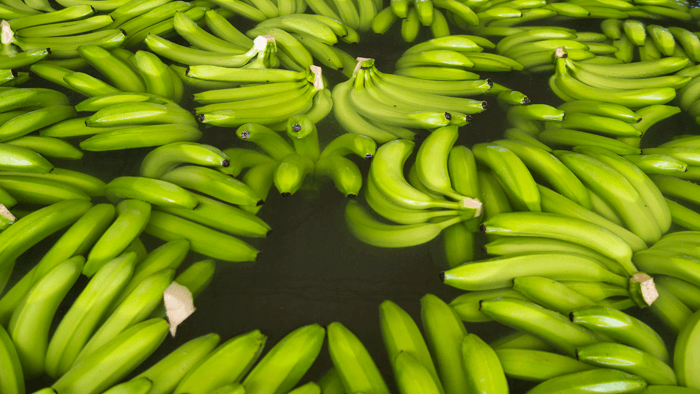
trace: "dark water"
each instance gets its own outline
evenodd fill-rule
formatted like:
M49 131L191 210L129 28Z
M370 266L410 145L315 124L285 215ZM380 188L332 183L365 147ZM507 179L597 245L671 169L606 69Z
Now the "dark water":
M443 285L437 275L445 266L440 237L427 245L398 249L383 249L363 244L350 234L344 222L343 211L347 201L328 180L310 184L293 196L284 199L273 188L260 216L272 226L274 232L265 240L246 240L263 251L256 263L218 263L215 279L195 302L198 310L179 328L177 338L167 338L157 353L143 365L150 365L183 343L197 336L212 332L218 333L224 340L257 328L268 336L267 350L292 329L311 323L325 325L339 320L359 337L368 349L391 387L395 388L379 327L378 305L385 300L392 300L407 311L420 326L420 298L427 293L435 294L448 302L462 292ZM59 167L78 169L107 181L119 175L137 175L141 160L150 148L116 152L85 152L85 157L80 162L54 162ZM392 72L394 62L408 46L400 37L400 23L396 23L386 35L363 37L363 44L338 44L353 56L374 57L381 72ZM458 143L470 146L475 143L499 139L506 126L504 113L491 98L489 110L474 117L472 124L462 128ZM528 95L533 103L560 104L547 87L547 76L518 73L480 73L485 77ZM669 138L669 129L679 134L698 128L684 113L653 127L645 137L644 145L653 146ZM201 142L211 144L223 149L231 147L253 147L235 138L234 129L208 128ZM493 323L467 324L467 330L489 341L509 332L509 328ZM344 132L331 116L317 125L322 146ZM319 379L331 366L326 346L302 382ZM18 261L16 275L20 274L38 260L50 241L46 241ZM658 329L671 341L672 335L645 311L634 311ZM511 380L511 392L523 392L532 385ZM332 86L346 78L338 72L326 72ZM150 250L163 242L144 234L142 238ZM582 31L599 31L597 22L586 22L579 25ZM61 89L36 80L27 85ZM365 175L370 163L355 158ZM184 265L201 260L203 256L191 254ZM430 38L424 28L416 42ZM59 311L59 317L69 306L70 296ZM27 390L50 383L36 381Z

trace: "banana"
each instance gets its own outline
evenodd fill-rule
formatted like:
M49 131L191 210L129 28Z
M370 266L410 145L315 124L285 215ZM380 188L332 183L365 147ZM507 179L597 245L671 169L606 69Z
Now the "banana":
M28 49L27 51L21 52L13 56L6 56L0 55L0 59L2 59L3 63L3 67L9 69L17 69L24 66L31 65L45 58L52 53L49 47L42 49ZM20 75L17 75L12 78L16 78Z
M270 226L256 216L236 207L199 195L195 195L196 207L189 209L182 207L163 207L158 209L164 212L179 216L181 217L209 227L235 235L250 237L266 237L271 231Z
M122 92L124 93L119 93L103 95L91 97L82 101L76 105L76 110L80 112L91 111L98 111L112 105L136 102L142 102L146 101L153 102L158 102L162 104L166 103L164 100L156 98L158 96L150 95L147 93L138 93Z
M0 372L0 388L4 393L13 394L20 394L25 392L25 385L23 372L19 357L11 338L7 331L0 325L0 358L4 367Z
M240 148L230 148L223 151L229 158L229 165L226 167L218 167L219 171L235 177L240 174L243 169L255 167L260 164L276 163L276 161L267 155L256 151Z
M43 373L50 326L54 316L61 302L78 278L84 261L83 256L76 256L58 265L50 271L30 289L20 304L16 307L8 326L8 330L17 351L25 377L35 377Z
M116 385L112 387L108 390L103 393L109 394L145 394L149 393L153 385L151 381L145 378L139 378Z
M322 394L340 394L344 393L344 389L341 382L337 371L335 367L331 367L318 381L318 385Z
M314 170L316 176L321 175L329 176L332 180L337 189L347 197L356 197L362 185L362 176L358 167L354 162L340 155L330 155L322 159L316 161Z
M674 369L677 377L679 385L697 389L699 386L697 378L693 373L693 363L694 352L697 348L698 339L698 323L700 314L694 313L683 327L678 335L674 350Z
M262 36L256 39L254 47L245 52L236 54L215 52L207 50L196 49L179 45L156 35L150 34L144 40L149 49L159 55L179 63L189 65L209 65L227 67L241 67L247 64L262 51L264 51L268 41Z
M654 279L655 283L659 283L672 294L686 305L690 310L694 312L700 308L697 302L695 296L698 292L698 287L684 280L670 276L660 275L656 275Z
M107 389L127 375L153 353L164 340L168 332L168 323L163 319L151 319L134 326L120 334L107 344L87 357L80 363L74 366L51 386L56 392L67 393L77 393L100 392Z
M297 153L291 153L282 158L274 172L273 181L276 187L282 196L289 196L298 191L307 175L314 173L315 163L310 159Z
M276 344L250 372L242 382L248 393L286 393L301 379L319 354L325 338L325 329L316 324L301 327L291 332Z
M305 115L297 115L292 117L287 121L286 132L287 136L292 139L296 153L307 157L313 161L317 161L319 157L320 153L317 130L314 122Z
M372 123L355 111L350 99L350 94L353 89L354 82L357 75L353 75L348 81L337 84L332 90L333 112L340 125L348 132L369 137L381 144L398 138L397 136L383 129Z
M256 144L275 160L278 161L287 155L295 153L294 148L278 134L264 125L249 123L245 123L236 130L236 134L240 139L252 142Z
M65 8L54 12L40 13L33 15L15 19L8 21L9 25L13 30L17 30L29 27L61 22L84 18L93 15L96 10L88 5L80 5Z
M135 103L125 103L112 105L99 110L85 121L87 126L94 127L128 126L143 125L158 125L164 123L171 123L197 127L198 124L192 115L182 108L174 104L161 104L153 103L137 102Z
M503 336L490 343L490 344L494 350L505 349L525 349L530 350L553 351L552 346L537 337L521 331L515 331L511 333Z
M481 143L473 146L472 150L477 161L486 165L495 173L516 200L517 205L522 209L534 211L540 211L540 197L536 185L532 176L521 160L511 151L507 149L496 145L485 143Z
M391 27L399 18L393 11L391 7L387 7L382 10L378 12L372 20L371 28L374 33L379 34L383 34L387 32Z
M1 125L0 126L0 141L6 141L20 137L42 128L64 120L72 118L76 116L76 112L71 106L63 105L50 105L45 107L25 113L16 117Z
M559 192L563 195L585 207L591 207L590 197L587 191L581 182L563 163L552 154L522 142L507 140L498 140L493 143L509 150L519 157L527 167L541 178L546 180Z
M654 217L639 193L629 181L616 170L609 167L605 163L586 155L561 151L554 151L561 161L571 169L584 184L599 195L616 210L630 230L636 234L646 242L650 244L656 242L661 236L661 231ZM607 187L600 187L600 182L604 182Z
M641 154L641 149L633 147L622 141L608 137L596 135L591 133L574 130L556 128L558 129L550 129L543 131L538 135L538 139L549 146L557 147L558 146L594 146L604 148L620 155L637 154Z
M117 177L107 184L103 190L107 198L115 204L124 199L137 199L158 206L173 208L193 209L199 204L194 194L172 183L156 179L141 177Z
M505 192L496 176L490 172L478 171L479 185L479 189L482 191L480 197L483 202L484 214L484 218L488 220L490 218L502 212L511 212L512 209Z
M458 297L451 301L450 305L456 313L458 318L466 322L486 322L493 320L481 311L479 305L481 301L504 297L528 300L522 293L516 291L509 287L503 288L468 292Z
M331 359L342 383L345 392L359 393L362 392L382 394L387 394L390 392L380 373L366 348L354 334L339 322L333 322L327 326L328 334L328 347Z
M99 134L82 141L80 144L81 149L89 151L102 151L159 146L177 142L198 141L202 135L201 131L195 126L184 124L158 124L143 126L127 127L109 131L105 131Z
M443 392L443 388L432 360L426 344L416 324L408 314L396 304L388 300L386 300L380 304L380 325L384 342L387 350L388 356L394 370L397 380L397 385L401 385L399 369L397 362L397 358L401 353L405 353L413 357L415 362L422 366L433 381L433 385L438 393Z
M351 133L347 133L337 137L325 146L318 157L323 158L336 155L341 156L346 156L350 154L354 154L363 159L372 159L377 149L377 143L372 139L366 136L358 135Z
M561 376L583 371L594 369L594 367L585 364L569 357L545 351L525 349L515 349L508 348L504 349L495 349L496 354L507 377L523 380L541 382Z
M454 310L447 304L432 294L428 294L421 298L421 317L428 344L435 359L438 374L446 394L460 393L467 389L467 379L464 374L460 349L461 344L467 334L466 329Z
M612 338L622 344L634 347L650 354L663 362L668 364L670 359L665 345L662 339L653 329L643 322L621 311L612 308L601 306L593 306L574 311L570 315L571 321L575 323Z
M413 356L409 353L402 351L394 359L392 364L394 365L398 389L401 394L426 393L436 394L441 392L427 369Z
M131 199L121 201L117 206L117 218L97 241L87 256L87 261L83 268L83 274L89 277L93 276L96 272L111 260L124 251L125 248L141 233L148 222L151 211L151 205L147 202Z
M190 165L175 168L160 177L163 180L175 184L182 187L200 192L233 204L246 205L261 205L262 201L255 192L242 182L234 178L210 168Z
M190 18L184 13L180 12L176 12L173 17L173 25L178 34L193 45L200 49L208 51L223 53L239 54L244 53L249 45L243 46L232 43L218 37L206 31L200 27Z
M48 173L55 167L40 154L32 150L23 147L5 143L0 143L0 170L7 171L14 171L36 173Z
M576 358L581 361L590 365L616 369L640 376L650 384L667 385L676 385L677 381L673 369L668 365L650 354L630 346L614 343L599 343L578 348L576 351Z
M270 163L260 164L253 167L243 176L243 182L250 187L264 199L266 199L274 182L274 174L278 166L278 162L272 162ZM262 207L263 206L241 206L241 209L245 210L253 214L257 214Z
M37 243L51 234L73 223L89 210L92 205L89 201L79 200L66 200L35 211L19 220L7 229L0 233L0 269L5 267L26 251Z
M474 291L486 290L510 287L514 278L520 276L539 276L559 281L573 280L584 281L601 281L625 287L627 286L627 280L623 277L614 274L604 268L596 261L582 255L569 254L566 263L562 262L555 267L547 265L567 255L553 252L524 255L519 255L489 259L462 265L441 273L441 278L445 284L465 290Z
M622 105L590 100L577 100L564 103L558 107L561 111L562 110L568 115L575 113L583 113L616 119L631 124L638 123L644 119L643 116Z
M167 213L156 211L152 213L144 232L166 241L185 238L190 241L192 251L214 258L226 261L254 261L259 252L254 248L241 240Z
M346 221L352 234L360 240L373 246L394 248L411 246L425 243L438 236L442 230L463 220L458 216L441 222L433 223L423 223L399 225L386 224L379 221L374 218L362 207L355 201L350 201L346 207Z
M658 285L656 287L659 296L650 309L653 314L666 326L671 329L674 333L678 334L686 324L693 313L683 302L676 297L662 285Z
M140 284L145 279L165 269L169 269L176 270L182 263L190 249L190 242L185 239L178 239L163 244L146 255L137 265L130 281L124 289L116 298L114 302L110 307L110 313L114 312L117 308Z
M647 385L645 380L639 376L612 369L594 369L592 370L577 372L553 378L541 383L530 390L531 394L540 394L555 391L563 393L572 393L592 391L604 393L616 392L617 393L630 393L643 392Z
M209 104L232 101L238 101L261 98L279 94L287 93L295 91L305 86L307 81L298 81L296 82L288 82L274 83L263 85L244 86L236 88L212 90L196 93L193 96L194 100L202 104Z
M373 178L367 178L367 186L365 190L365 198L371 208L378 214L386 219L396 223L404 225L425 223L434 218L449 218L458 216L460 212L456 210L425 210L411 209L398 206L379 192L374 184Z
M595 305L595 302L569 288L564 284L547 278L537 277L519 277L514 279L513 289L525 295L528 299L537 303L545 307L563 314L567 314L573 310Z
M78 52L82 58L86 59L90 65L95 68L110 81L111 84L121 91L132 92L145 92L146 88L141 76L125 63L105 49L95 45L85 45L78 47Z
M591 211L584 208L578 204L545 187L540 185L539 188L542 198L543 212L559 214L568 217L574 217L590 222L606 229L618 236L635 252L647 248L646 243L636 235L628 230L614 223Z
M65 159L74 160L81 159L83 155L81 151L68 142L58 139L49 137L30 135L26 135L6 142L7 144L29 149L48 158Z
M137 255L133 252L117 258L104 265L89 282L60 322L49 343L46 354L45 367L46 373L55 379L63 375L70 369L83 347L88 341L105 313L107 308L117 295L126 285L133 273Z
M540 237L502 237L488 243L483 246L485 252L492 255L503 256L522 254L546 252L566 252L573 253L590 257L604 265L607 269L616 274L622 276L628 275L623 268L615 261L587 247L571 242L548 238Z
M146 319L151 312L162 302L163 294L172 281L175 273L174 269L164 269L138 282L138 286L130 292L121 291L129 295L121 301L117 300L112 304L115 309L102 323L81 349L75 360L76 365L86 357L106 344L122 332Z
M448 126L433 131L426 139L418 151L415 166L417 174L422 184L435 193L440 193L457 200L462 200L465 198L454 190L451 184L448 168L448 159L451 150L458 136L458 128L455 126ZM477 209L477 217L479 213L480 209Z
M577 347L598 343L600 339L598 335L584 327L571 322L564 316L528 301L506 298L499 298L482 302L480 306L481 311L501 323L539 337L553 346L558 350L570 356L574 356Z
M193 298L195 298L204 291L204 290L212 281L215 271L215 260L207 259L195 263L191 265L176 277L176 282L187 288L192 294Z

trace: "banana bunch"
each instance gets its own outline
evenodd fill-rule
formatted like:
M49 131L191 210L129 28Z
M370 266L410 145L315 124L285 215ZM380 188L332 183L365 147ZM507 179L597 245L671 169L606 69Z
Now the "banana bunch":
M382 9L383 5L380 3L376 14L371 22L372 32L379 34L385 34L397 20L401 18L401 34L405 42L413 42L420 32L420 26L430 27L431 33L434 38L450 36L450 29L448 20L463 29L469 26L477 26L480 22L480 18L473 9L479 4L485 3L485 1L478 1L462 2L451 0L422 0L415 2L404 0L397 0L390 2L390 6Z
M448 69L452 68L460 70L502 72L514 70L518 71L523 70L523 65L509 57L497 54L483 52L483 46L494 47L491 42L483 38L472 36L446 36L435 38L413 46L403 53L396 63L396 70L411 69L419 67L436 67L442 69Z
M243 88L222 90L221 92L204 92L196 98L210 104L195 108L196 116L201 123L227 127L238 127L247 123L254 123L272 127L277 130L284 130L288 119L295 115L307 114L314 119L323 119L333 105L325 86L320 67L313 66L302 72L276 69L230 68L215 66L198 65L187 68L186 74L195 78L218 81L254 83L262 83L266 85L262 88L250 89ZM286 88L287 92L278 93ZM290 92L292 98L287 97Z
M614 44L619 50L615 53L615 57L626 63L630 63L635 57L635 48L638 49L638 57L641 62L660 59L664 57L674 57L687 58L693 64L699 60L700 50L700 41L696 35L688 30L680 27L665 27L654 24L645 25L642 21L631 19L623 20L607 19L601 22L601 30L609 39L614 40ZM678 5L687 12L687 6Z
M181 141L197 141L202 135L197 122L192 114L174 102L157 95L146 93L112 93L91 97L77 104L74 109L80 112L95 112L90 116L70 119L55 123L48 127L43 128L38 132L42 138L52 137L52 139L82 136L90 136L80 142L80 149L90 151L104 151L158 146ZM161 85L167 84L170 80L160 80Z
M60 66L45 64L36 64L30 67L31 71L47 81L55 83L85 96L91 97L124 93L138 93L158 96L178 103L182 100L184 91L183 83L173 70L166 65L155 54L145 51L138 51L134 53L124 48L117 48L110 51L95 45L80 45L77 50L81 57L109 81L109 83L85 73L71 70Z
M277 17L263 21L254 28L245 33L250 38L260 35L270 35L274 37L280 48L280 62L288 69L298 71L306 70L315 59L323 65L335 70L340 70L349 76L355 64L353 57L343 50L333 46L340 40L347 43L358 43L360 38L357 31L344 20L322 15L292 14ZM347 5L353 6L350 0Z
M454 146L458 136L457 126L446 126L433 131L419 148L415 161L409 172L408 181L404 176L404 164L414 149L414 143L407 140L390 141L379 148L371 164L364 196L371 209L394 224L387 224L375 219L359 202L351 201L346 208L346 221L352 234L363 242L380 247L406 247L426 243L438 236L442 231L453 226L464 226L463 221L469 223L473 231L481 218L482 206L478 196L475 174L474 155L464 146ZM465 232L466 228L450 237L450 244L462 244L461 234Z
M548 27L542 26L513 33L503 37L496 46L496 51L500 54L520 63L529 72L553 72L555 68L555 50L560 47L565 48L569 59L578 61L582 63L601 63L610 64L620 62L609 55L617 53L618 49L603 34L594 32L579 32L560 27ZM563 3L551 3L554 5Z
M667 79L665 75L682 69L688 64L689 60L684 58L672 57L645 62L618 64L600 64L582 63L566 59L566 49L556 49L556 70L550 81L550 87L558 97L567 102L575 100L596 100L608 103L620 104L632 108L639 108L652 105L661 105L672 101L676 96L676 88L688 83L687 78L679 77Z
M282 196L290 196L300 189L308 176L331 178L337 189L347 197L356 197L362 185L362 176L357 165L345 156L353 154L363 159L371 159L376 151L376 142L368 137L355 134L347 134L337 137L321 150L319 146L318 133L313 119L305 114L289 118L286 129L287 136L292 140L292 145L271 129L259 124L246 124L238 128L236 134L241 140L254 142L264 153L237 148L233 148L225 151L230 153L233 163L227 168L219 169L223 172L237 177L243 169L250 168L242 177L243 182L258 192L264 200L266 198L273 183ZM251 207L250 211L254 213L260 208Z
M144 41L151 51L174 62L187 65L211 65L225 67L265 68L274 68L280 65L276 55L277 49L274 37L267 35L258 36L245 48L227 42L202 29L191 19L181 12L177 12L173 18L176 31L184 38L196 47L195 48L182 46L157 35L149 34Z
M381 143L399 138L413 140L416 134L408 128L433 129L449 125L462 126L471 122L471 115L482 112L487 108L486 102L462 97L483 93L491 89L492 83L488 80L471 79L457 84L449 82L438 82L434 83L417 78L380 73L374 65L374 59L358 58L358 62L352 77L347 81L336 85L333 90L334 113L339 122L347 131L368 136Z

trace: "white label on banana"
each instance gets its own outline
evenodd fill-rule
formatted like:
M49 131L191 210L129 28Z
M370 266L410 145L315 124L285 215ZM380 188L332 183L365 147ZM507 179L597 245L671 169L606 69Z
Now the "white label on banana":
M2 204L0 204L0 215L3 216L12 222L16 221L16 217Z
M2 39L1 41L3 45L11 44L14 36L14 32L12 30L10 25L7 21L3 20L0 24L1 28Z
M275 43L276 44L274 37L270 35L260 35L255 38L253 42L254 42L254 49L257 51L262 52L266 49L269 42Z
M462 202L462 206L469 208L473 208L476 209L475 215L473 216L477 217L481 215L482 209L482 203L480 200L472 198L464 198Z
M647 305L651 305L659 296L659 294L655 286L654 279L648 275L644 273L639 272L632 275L632 280L640 283L640 285L643 297Z
M313 65L309 65L310 69L314 74L315 75L314 80L314 86L317 90L321 90L325 88L324 87L322 76L322 71L321 67Z
M170 332L173 337L175 336L177 327L189 317L196 309L193 304L193 299L192 294L188 288L177 283L177 282L173 282L165 291L163 296L166 314L170 327Z

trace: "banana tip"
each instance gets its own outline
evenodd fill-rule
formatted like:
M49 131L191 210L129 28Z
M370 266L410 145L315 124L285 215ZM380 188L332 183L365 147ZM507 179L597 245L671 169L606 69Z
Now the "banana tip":
M374 155L369 153L368 152L365 156L365 159L372 159Z
M269 237L273 232L272 228L271 230L267 231L267 234L266 232L265 237Z
M264 204L264 200L260 199L262 200L257 201L256 206L260 206Z
M445 273L443 272L442 271L439 275L439 277L442 283L443 282L444 284L445 278Z
M482 104L482 109L488 109L488 103L485 101L483 101Z
M524 99L523 97L522 104L528 104L532 101L528 98L530 97L525 97Z
M280 196L284 197L288 197L292 195L290 192L284 192L280 194L282 195Z
M223 160L221 164L223 168L224 167L229 167L230 163L230 161L228 160Z
M482 222L479 226L479 229L480 231L485 233L486 231L486 227Z
M50 48L46 48L46 51L48 55L51 55L52 54L52 50Z
M189 76L190 69L190 65L189 67L188 65L185 71L185 76Z
M493 83L491 79L489 78L487 78L486 81L490 88L494 87L493 86Z
M350 193L346 195L346 197L352 199L356 199L357 197L357 195L352 193Z
M480 312L482 308L482 304L484 300L479 300L478 305L478 309Z
M580 360L579 355L579 350L577 349L575 349L575 358L576 360Z

